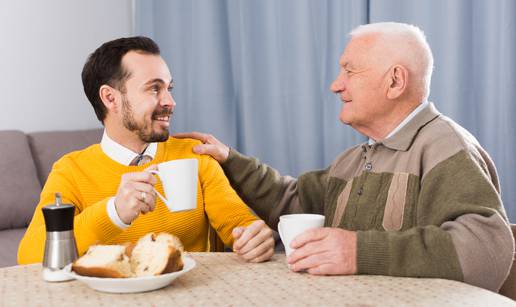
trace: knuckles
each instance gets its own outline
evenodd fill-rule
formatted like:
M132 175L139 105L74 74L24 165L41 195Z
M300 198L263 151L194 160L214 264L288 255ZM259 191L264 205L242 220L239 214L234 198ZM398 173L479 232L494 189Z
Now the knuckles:
M265 233L267 236L271 236L272 238L273 232L268 226L264 231L265 231Z
M207 143L214 143L215 138L214 137L213 135L209 134L207 134L205 140L206 138Z

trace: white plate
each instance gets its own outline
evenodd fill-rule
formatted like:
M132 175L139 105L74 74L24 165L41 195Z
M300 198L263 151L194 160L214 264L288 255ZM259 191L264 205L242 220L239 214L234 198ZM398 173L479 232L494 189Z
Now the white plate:
M114 293L129 293L150 291L162 288L170 284L173 280L194 268L196 264L192 258L183 255L184 266L182 270L157 276L136 277L130 278L103 278L83 276L77 274L71 270L71 263L64 268L64 271L72 277L98 291Z

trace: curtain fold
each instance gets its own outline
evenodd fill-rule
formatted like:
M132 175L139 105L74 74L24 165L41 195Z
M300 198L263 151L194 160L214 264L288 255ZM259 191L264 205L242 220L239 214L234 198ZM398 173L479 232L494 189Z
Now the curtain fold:
M305 171L327 167L336 156L347 148L366 139L337 120L342 103L328 88L337 74L339 58L348 40L347 33L356 26L367 22L396 21L415 24L424 30L434 53L435 65L430 98L444 114L454 119L470 131L490 153L498 168L501 181L503 199L511 221L516 222L516 164L513 154L516 149L516 124L513 118L516 108L511 102L516 93L516 68L513 57L516 50L516 2L509 0L486 1L478 0L389 0L318 0L264 0L260 1L190 0L148 1L136 0L136 34L152 37L160 45L163 56L169 65L176 85L174 92L177 105L171 128L173 132L197 130L211 133L243 153L255 156L286 174L296 176Z

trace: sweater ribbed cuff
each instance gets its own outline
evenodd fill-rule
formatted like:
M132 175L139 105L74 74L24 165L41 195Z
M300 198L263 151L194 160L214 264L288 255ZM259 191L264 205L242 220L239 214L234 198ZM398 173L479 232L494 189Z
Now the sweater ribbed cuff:
M370 231L357 231L357 274L380 275L389 275L389 264L391 260L389 253L388 235L386 232Z

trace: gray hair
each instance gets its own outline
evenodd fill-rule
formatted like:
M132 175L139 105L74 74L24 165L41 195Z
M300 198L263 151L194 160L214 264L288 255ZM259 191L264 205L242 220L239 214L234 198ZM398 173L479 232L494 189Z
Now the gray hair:
M401 39L408 43L412 43L413 48L408 48L412 52L411 57L415 60L418 67L422 74L422 78L423 85L421 83L423 99L427 99L430 91L431 78L433 70L433 55L424 33L421 29L416 26L404 23L390 22L382 22L358 26L350 32L350 36L353 38L368 34L379 34L386 39Z

